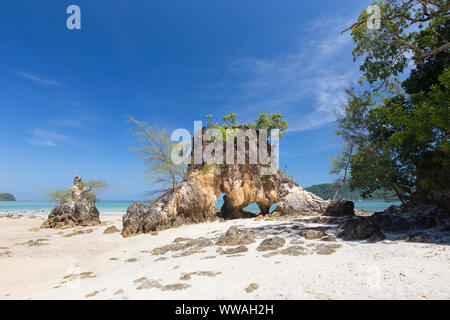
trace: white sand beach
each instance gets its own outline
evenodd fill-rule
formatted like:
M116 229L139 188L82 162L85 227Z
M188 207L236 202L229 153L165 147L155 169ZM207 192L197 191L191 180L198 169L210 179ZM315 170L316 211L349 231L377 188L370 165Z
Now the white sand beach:
M121 216L101 216L101 226L59 230L39 228L44 216L14 218L0 217L0 299L279 299L450 299L450 250L447 244L405 242L385 240L377 243L369 243L362 241L343 241L339 239L335 242L305 239L297 233L304 227L313 228L322 226L327 235L335 236L335 228L318 224L307 223L308 217L269 219L242 219L223 222L218 221L185 226L160 232L156 235L145 234L123 239L120 233L102 234L106 228L113 225L121 229ZM215 240L233 225L257 233L256 243L246 245L249 251L236 254L220 254L220 248L214 244L194 250L187 248L158 255L152 254L153 249L170 244L178 237L194 239L203 237ZM260 251L256 250L266 236L278 236L286 240L282 249L296 246L301 254L295 256L282 254L277 251ZM178 243L187 243L187 239L177 239ZM80 230L86 233L75 234L73 230Z

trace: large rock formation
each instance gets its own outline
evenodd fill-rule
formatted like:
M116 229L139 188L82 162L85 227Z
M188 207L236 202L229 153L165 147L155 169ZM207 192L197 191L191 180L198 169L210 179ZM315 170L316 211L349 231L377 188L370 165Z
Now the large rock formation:
M94 204L96 200L95 195L89 192L80 178L78 176L74 178L74 186L70 188L57 205L50 213L47 220L41 225L41 228L68 228L78 226L92 226L100 223L99 212Z
M147 206L141 203L134 203L128 208L126 213L123 217L123 229L122 233L124 237L130 236L135 234L146 233L190 223L196 223L214 219L216 212L215 207L217 199L220 194L220 189L216 180L219 176L215 173L215 168L204 174L196 176L189 180L177 184L174 189L170 189L156 200L151 206Z
M220 194L224 194L224 202L220 214L222 218L239 218L243 216L243 209L251 203L256 203L260 209L262 214L268 214L272 204L277 203L277 212L282 215L297 214L315 215L324 212L330 201L325 201L300 187L291 179L284 177L281 171L275 169L272 175L263 175L264 169L270 169L268 165L250 164L249 145L248 139L245 140L245 164L238 164L237 158L239 154L235 138L234 164L193 164L188 166L188 179L178 184L161 196L150 206L135 203L129 207L123 218L123 236L129 236L140 233L146 233L179 225L216 219L218 214L215 205ZM203 141L202 152L209 143ZM206 129L202 129L195 134L204 134ZM243 131L249 127L240 126ZM193 151L195 148L195 136L193 142ZM271 148L267 141L269 152ZM224 146L223 156L226 152Z

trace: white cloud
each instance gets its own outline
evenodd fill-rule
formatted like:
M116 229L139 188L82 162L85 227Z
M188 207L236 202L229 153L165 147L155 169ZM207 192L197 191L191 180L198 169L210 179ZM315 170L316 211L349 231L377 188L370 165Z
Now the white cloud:
M298 50L285 54L265 59L251 57L236 60L231 67L231 71L243 75L245 80L238 84L240 91L239 102L243 107L239 114L244 117L254 116L256 112L280 112L289 120L291 132L311 130L335 121L335 109L340 107L344 100L343 89L357 78L358 68L352 61L351 51L352 41L349 34L340 34L342 30L351 23L350 19L335 16L310 22L301 39L301 44Z
M63 141L67 139L67 137L44 129L37 128L32 131L33 137L28 141L32 144L39 146L45 146L54 147L58 144L56 143Z
M51 86L58 87L65 87L61 83L43 78L30 73L29 73L18 71L13 72L17 75L22 77L33 81L41 85Z

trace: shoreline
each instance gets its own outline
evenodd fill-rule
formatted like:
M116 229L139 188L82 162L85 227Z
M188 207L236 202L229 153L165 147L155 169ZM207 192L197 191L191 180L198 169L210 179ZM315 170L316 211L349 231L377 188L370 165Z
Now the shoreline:
M43 201L31 201L25 203L29 204L34 202L37 204L31 208L6 208L1 206L10 203L14 203L14 201L4 201L0 203L0 216L9 214L20 215L48 215L53 208L57 205L57 202ZM398 204L398 202L370 201L366 201L354 201L356 210L371 212L383 211L392 205ZM102 208L102 204L106 204L108 207L110 204L123 203L133 203L130 201L121 201L123 200L111 201L104 200L96 203L101 216L105 215L106 216L112 215L113 216L120 216L126 213L128 206L124 205L117 208ZM259 212L259 208L249 206L248 211L255 211ZM42 207L47 207L50 203L52 207L43 209ZM216 208L216 209L220 210L220 202ZM378 206L383 203L385 203L385 205L381 207ZM16 204L21 201L15 201ZM368 204L370 208L366 208Z

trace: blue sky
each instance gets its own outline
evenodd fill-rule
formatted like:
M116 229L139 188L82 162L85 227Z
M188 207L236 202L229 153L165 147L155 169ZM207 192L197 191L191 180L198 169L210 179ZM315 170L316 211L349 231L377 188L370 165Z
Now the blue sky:
M329 174L330 156L338 152L339 142L334 133L334 110L342 100L342 88L359 78L358 66L351 57L352 42L349 34L341 35L340 31L356 19L360 11L369 5L369 1L329 0L306 1L294 0L220 0L89 1L75 0L68 1L56 0L34 1L17 0L2 2L0 13L0 192L10 192L20 199L41 199L47 190L70 186L74 175L107 180L115 188L100 197L109 200L142 199L151 187L144 177L144 165L130 148L137 145L128 130L127 115L159 125L193 130L193 120L204 120L206 114L213 114L217 120L231 111L237 112L239 121L251 121L262 111L269 113L281 113L292 127L280 143L280 162L302 187L334 180ZM66 7L76 3L81 9L81 30L68 30L66 26Z

